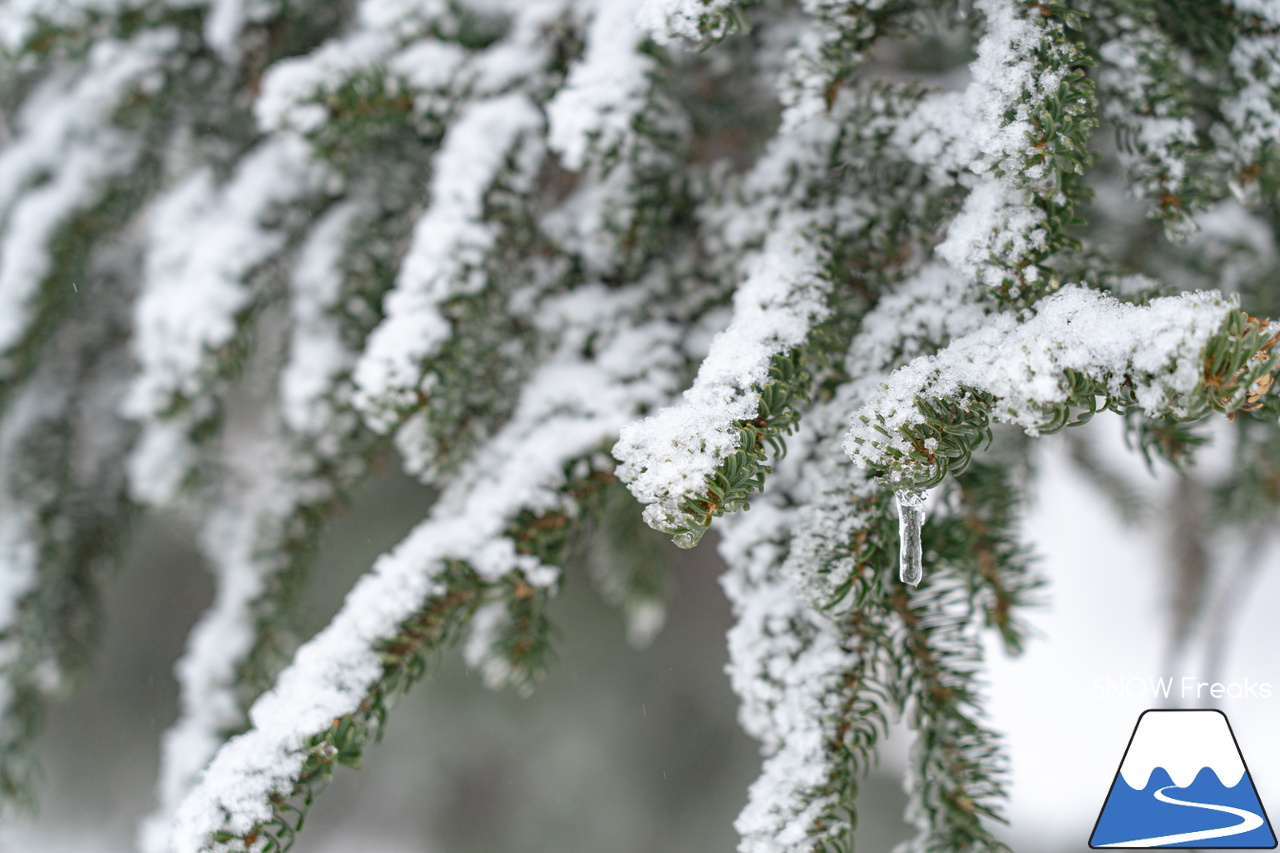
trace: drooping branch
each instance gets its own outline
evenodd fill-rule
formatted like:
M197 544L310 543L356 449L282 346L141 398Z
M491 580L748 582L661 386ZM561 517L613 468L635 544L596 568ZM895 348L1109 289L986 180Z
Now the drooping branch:
M1211 292L1158 299L1139 307L1083 288L1069 288L1041 302L1034 317L1021 325L1008 315L996 316L987 327L950 345L946 350L897 370L874 399L857 411L844 448L855 461L880 473L893 487L920 489L938 484L950 470L962 471L995 422L1014 423L1033 435L1058 430L1073 420L1073 410L1083 409L1085 419L1099 408L1098 397L1105 398L1104 408L1122 411L1135 406L1149 417L1171 416L1188 421L1212 410L1228 413L1255 406L1264 388L1258 384L1274 371L1278 356L1270 352L1276 340L1268 324L1238 312L1232 300Z
M1076 209L1090 194L1079 181L1091 159L1087 146L1095 124L1094 85L1084 72L1090 61L1073 29L1079 19L1062 4L1023 3L1018 0L984 0L976 5L985 17L985 32L977 47L978 56L970 68L973 80L963 92L931 95L896 130L896 138L914 160L933 169L940 181L951 175L968 175L973 188L937 250L938 256L995 290L1001 299L1016 305L1028 305L1056 288L1055 277L1046 263L1053 254L1076 244L1066 229L1075 223Z

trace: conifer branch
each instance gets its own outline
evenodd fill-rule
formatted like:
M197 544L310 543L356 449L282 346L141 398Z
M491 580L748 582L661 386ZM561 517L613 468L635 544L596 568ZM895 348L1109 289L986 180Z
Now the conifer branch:
M131 438L130 431L108 421L113 399L97 387L103 376L119 370L123 363L123 301L106 296L90 310L75 310L77 334L51 343L33 373L13 390L0 424L0 816L34 804L35 744L47 702L67 692L93 659L100 628L100 583L112 567L132 514L118 460Z
M1232 78L1234 93L1221 104L1225 127L1217 140L1227 153L1227 160L1233 172L1231 187L1252 207L1262 206L1275 216L1275 191L1280 183L1280 99L1280 13L1264 4L1236 2L1235 32L1229 33L1232 43L1227 60Z
M940 257L994 289L1001 299L1014 305L1028 305L1060 286L1046 262L1061 249L1078 246L1068 230L1077 223L1076 210L1090 195L1080 180L1092 158L1087 146L1095 124L1094 85L1084 72L1090 61L1074 32L1080 18L1062 4L1024 3L1017 0L994 0L976 4L986 17L986 30L971 68L974 80L964 92L936 95L921 102L915 114L900 124L896 137L915 162L931 166L941 181L944 173L978 175L977 182L937 250Z
M50 333L67 314L68 296L62 282L82 276L89 248L108 226L128 217L139 202L138 195L125 191L142 156L142 136L120 125L116 119L132 99L149 97L180 37L174 29L147 30L128 41L103 40L71 71L44 81L30 93L15 121L24 134L0 153L0 377L13 383L32 370Z
M1184 56L1162 28L1157 4L1128 4L1122 15L1113 3L1100 3L1089 12L1097 20L1102 39L1096 50L1099 57L1098 81L1102 115L1116 128L1120 160L1126 171L1130 192L1151 203L1151 215L1164 221L1176 233L1190 227L1190 214L1209 205L1224 188L1214 186L1193 119L1197 106L1192 95L1197 85L1183 70Z
M1279 357L1271 352L1275 340L1266 323L1244 315L1218 294L1205 293L1159 299L1144 307L1130 306L1086 290L1069 289L1041 303L1037 316L1024 324L1002 323L955 343L935 357L900 370L877 398L856 414L844 449L861 465L872 467L897 488L927 488L940 483L949 471L963 471L980 443L990 440L990 422L1018 423L1030 434L1044 434L1089 419L1100 407L1123 412L1134 406L1150 418L1170 415L1178 421L1194 420L1210 410L1228 413L1259 406Z
M830 284L823 277L824 260L808 231L811 224L802 220L786 222L766 245L750 278L737 293L734 325L716 341L684 403L625 430L613 452L622 463L618 473L640 500L650 504L644 515L651 527L671 534L681 548L696 545L714 517L746 507L746 495L763 487L765 450L772 439L774 453L781 451L775 437L788 431L795 419L792 400L803 395L810 379L791 352L829 312L824 300Z
M904 688L911 726L917 733L910 761L907 816L917 826L918 836L904 849L926 853L966 850L1006 853L1010 849L991 834L990 821L1002 822L1000 803L1005 795L1006 764L998 745L998 736L983 725L976 675L982 659L981 645L967 615L967 584L943 573L914 593L898 586L888 597L901 625L901 650L897 659L904 667L896 682Z
M269 140L243 159L235 176L224 187L217 187L211 171L199 171L167 193L151 216L146 276L135 310L134 353L141 367L124 404L126 413L144 427L129 461L132 494L141 502L159 505L173 501L197 471L199 442L211 436L209 427L219 416L218 397L242 364L247 350L247 318L264 298L262 280L254 275L289 245L289 230L264 224L268 219L279 219L282 207L304 204L316 196L326 173L297 139ZM207 240L193 243L188 235L202 232Z

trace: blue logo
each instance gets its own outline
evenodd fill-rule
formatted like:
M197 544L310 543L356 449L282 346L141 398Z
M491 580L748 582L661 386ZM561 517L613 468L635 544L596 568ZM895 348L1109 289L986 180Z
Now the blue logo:
M1225 714L1216 710L1146 710L1139 718L1090 838L1089 848L1128 848L1273 849L1278 844Z

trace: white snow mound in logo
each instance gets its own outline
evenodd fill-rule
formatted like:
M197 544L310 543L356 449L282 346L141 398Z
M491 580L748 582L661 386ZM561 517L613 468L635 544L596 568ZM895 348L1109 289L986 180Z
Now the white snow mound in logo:
M1125 782L1136 791L1144 789L1153 770L1158 766L1164 767L1177 787L1190 787L1200 769L1209 767L1225 787L1234 787L1245 773L1245 767L1235 744L1225 716L1214 710L1197 711L1149 711L1142 716L1120 770Z

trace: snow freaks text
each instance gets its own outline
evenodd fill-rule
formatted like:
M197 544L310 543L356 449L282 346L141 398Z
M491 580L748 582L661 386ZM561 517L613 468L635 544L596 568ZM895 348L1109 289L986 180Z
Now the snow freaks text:
M1184 675L1180 677L1147 677L1135 676L1124 678L1097 677L1093 679L1092 698L1099 699L1177 698L1186 700L1235 699L1270 699L1274 696L1271 682L1256 681L1246 677L1242 681L1214 682L1205 681L1195 676Z

